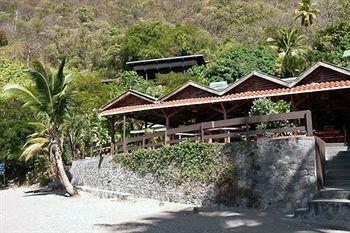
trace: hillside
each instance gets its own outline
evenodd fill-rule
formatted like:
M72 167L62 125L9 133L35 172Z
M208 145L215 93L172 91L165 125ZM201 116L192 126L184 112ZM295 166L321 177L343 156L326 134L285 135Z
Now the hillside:
M189 80L206 85L213 81L225 81L231 83L253 70L257 70L284 78L298 75L314 62L321 60L345 67L347 63L342 56L344 51L350 49L350 0L301 0L301 5L295 0L120 0L0 0L0 162L6 162L7 170L12 172L7 177L20 175L36 182L45 182L51 177L47 169L51 161L44 151L29 163L18 159L27 139L35 130L28 122L40 120L47 123L45 118L34 109L22 108L23 102L5 95L2 91L7 84L15 83L24 85L31 90L35 90L35 82L31 82L25 69L31 67L34 60L40 60L54 73L63 57L67 58L65 73L71 73L73 77L68 89L71 98L67 107L68 114L64 114L62 129L64 159L67 163L77 156L87 155L92 148L102 146L110 142L108 123L105 119L97 116L100 107L127 90L132 89L158 97L163 95L185 82ZM134 72L126 71L125 61L186 55L203 53L210 62L207 66L192 67L186 74L173 73L158 75L155 81L146 81ZM131 120L127 124L129 129L137 129L142 126L142 122ZM116 127L115 141L120 140L122 132L120 123ZM106 79L116 79L108 85L100 82Z
M0 28L6 36L9 44L4 50L7 57L19 59L26 63L34 59L39 58L53 65L57 64L60 57L67 54L70 59L70 66L80 69L98 70L115 70L123 67L123 61L120 57L123 41L128 29L134 24L157 21L163 24L181 24L193 27L199 30L216 45L228 42L241 42L245 44L258 44L265 43L266 39L274 35L277 29L293 26L302 30L299 22L294 21L296 16L294 12L298 5L297 0L253 0L245 1L215 0L185 0L181 1L165 0L123 0L119 1L109 0L98 1L94 0L71 0L65 1L57 0L53 1L39 0L0 0ZM315 23L307 29L311 41L315 36L316 32L331 24L349 19L350 15L349 1L343 0L334 0L326 1L318 0L314 2L320 10ZM179 55L179 51L169 49L168 51L146 55L147 58L171 55ZM187 52L194 53L204 49L197 48ZM211 58L213 50L204 52Z

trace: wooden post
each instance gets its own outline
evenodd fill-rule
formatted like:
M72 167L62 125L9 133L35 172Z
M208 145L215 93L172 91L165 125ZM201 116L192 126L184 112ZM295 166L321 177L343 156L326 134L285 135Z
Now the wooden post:
M223 116L224 120L227 120L227 111L224 104L222 102L221 105L223 112ZM226 137L228 138L224 138L224 142L227 143L231 142L230 141L230 137ZM227 132L225 131L224 131L225 133Z
M246 140L249 141L249 119L251 118L247 117L246 118L246 123L245 121L246 131Z
M290 98L291 103L292 111L296 111L296 108L294 98L292 94L290 97Z
M167 144L169 140L168 136L167 131L170 127L170 120L168 116L164 113L166 126L164 138L164 145L168 145Z
M204 134L203 123L201 123L200 132L201 130L201 136L200 140L203 142L204 142Z
M109 121L110 129L110 135L111 139L110 148L110 155L113 157L115 154L115 122L114 117L112 117L107 121Z
M122 137L123 143L123 153L127 153L127 149L126 138L126 117L127 116L123 115L123 139Z
M307 135L308 136L313 136L313 132L312 119L311 111L307 111L305 114L306 129Z

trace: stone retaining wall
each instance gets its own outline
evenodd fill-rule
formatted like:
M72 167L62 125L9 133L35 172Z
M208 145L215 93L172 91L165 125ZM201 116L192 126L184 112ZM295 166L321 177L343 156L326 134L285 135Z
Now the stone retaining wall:
M208 198L215 196L214 189L214 185L209 185L209 186L198 183L184 183L181 185L163 185L158 182L153 174L148 174L144 175L134 172L127 168L113 162L110 156L100 158L96 157L73 162L70 172L72 176L72 184L78 186L85 186L99 189L110 190L122 193L127 193L137 198L150 198L162 201L166 201L186 203L190 204L203 205Z
M290 213L294 208L304 207L316 191L315 158L315 139L311 137L301 137L299 138L271 139L254 142L237 142L226 144L223 149L232 159L236 172L236 177L232 187L235 193L234 202L241 206L264 208L278 208ZM113 162L110 157L97 157L74 162L70 170L72 177L72 181L74 185L84 186L132 194L135 197L151 198L163 201L168 201L206 205L214 203L218 199L228 199L219 197L217 195L226 195L225 192L219 192L215 184L208 185L197 183L184 183L180 185L161 185L152 174L141 175Z
M306 207L308 202L317 191L316 173L315 156L316 158L315 143L315 137L296 137L294 138L274 139L262 140L255 142L239 144L233 143L226 145L226 150L230 151L229 153L233 155L233 162L235 165L238 181L238 186L241 194L239 199L241 203L248 203L249 206L263 208L278 208L286 212L291 212L293 209Z

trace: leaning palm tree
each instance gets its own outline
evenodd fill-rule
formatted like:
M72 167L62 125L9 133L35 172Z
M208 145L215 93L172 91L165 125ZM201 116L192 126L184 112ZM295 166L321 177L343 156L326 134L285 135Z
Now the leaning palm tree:
M276 50L279 54L276 64L276 72L281 75L284 76L294 75L301 71L300 70L297 63L291 61L303 60L304 56L308 50L308 47L303 44L307 37L305 35L301 35L296 29L289 28L283 29L277 31L275 38L268 38L267 42L272 48Z
M311 0L301 0L303 1L299 2L299 6L298 9L295 10L295 14L297 14L296 20L301 19L301 25L307 27L311 26L316 18L316 16L319 12L319 9L315 7L317 6L315 4L311 3Z
M37 129L36 133L30 136L25 146L22 154L27 160L32 157L39 154L48 153L53 160L56 174L58 179L69 195L72 196L77 194L77 192L69 180L65 171L62 156L63 155L62 146L63 142L61 130L61 126L65 116L69 108L70 100L70 93L67 88L68 83L72 80L70 75L64 76L63 70L65 63L65 59L63 59L59 67L57 74L53 75L50 70L45 68L43 64L38 61L33 62L33 67L27 70L34 83L33 88L29 89L17 84L10 84L6 85L4 90L6 94L11 95L20 99L24 102L24 106L30 108L37 113L38 122L31 122Z

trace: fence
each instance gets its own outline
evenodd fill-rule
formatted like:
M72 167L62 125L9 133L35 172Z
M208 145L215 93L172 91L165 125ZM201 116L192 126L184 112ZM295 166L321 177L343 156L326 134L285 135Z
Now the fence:
M163 145L173 145L185 140L192 142L192 141L211 142L229 142L233 140L256 140L270 136L279 135L303 135L312 136L313 134L311 111L307 110L308 111L299 111L287 113L255 116L235 118L223 120L204 122L176 128L167 129L163 132L158 132L146 135L128 138L124 141L116 143L116 151L118 152L127 153L139 148L151 148L153 149ZM102 147L93 149L93 154L95 155L110 154L110 147ZM268 127L263 129L259 129L258 125L266 123ZM275 122L288 122L286 128Z

